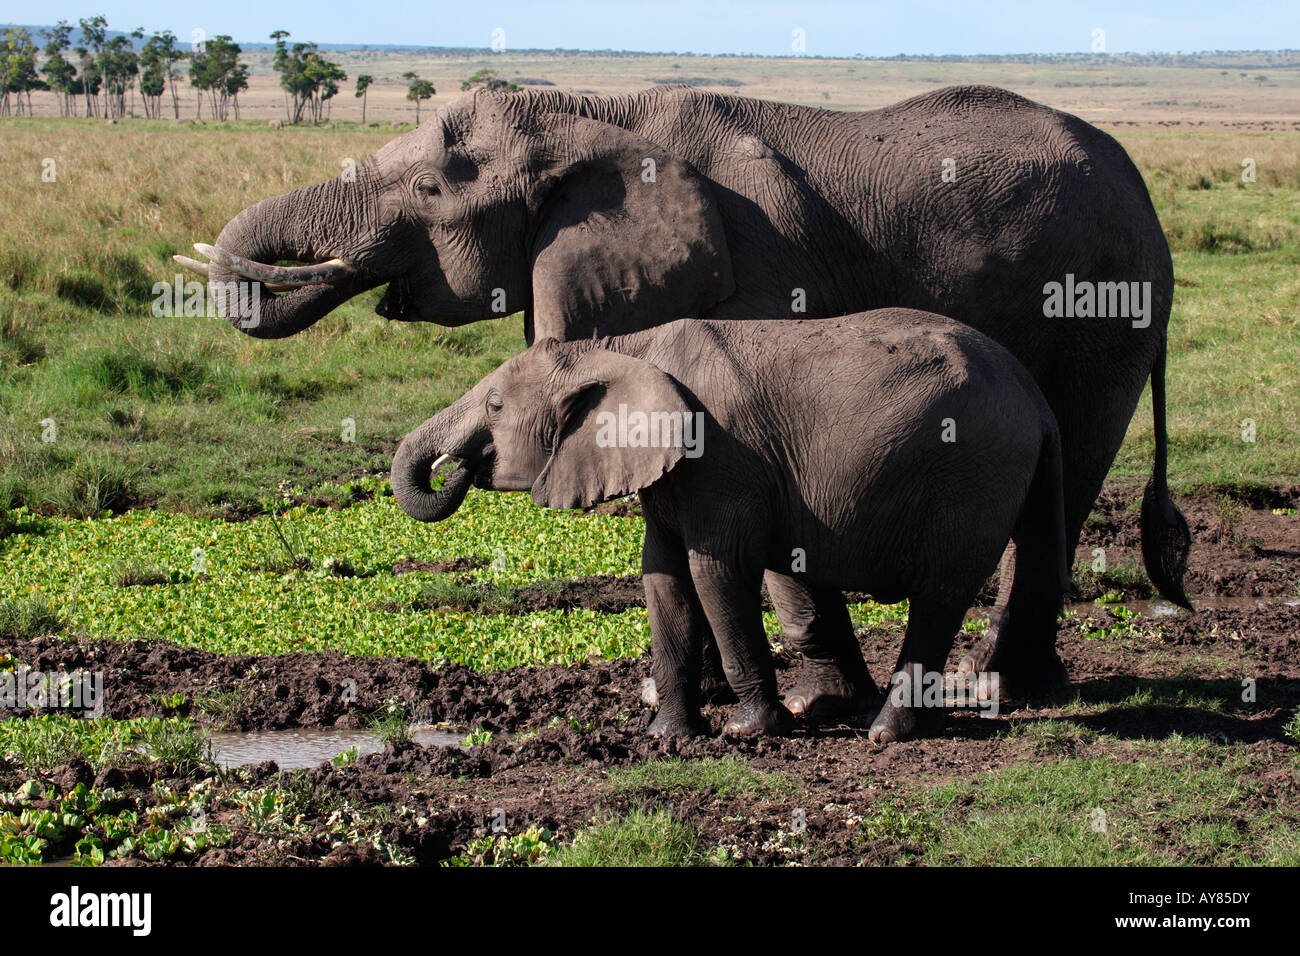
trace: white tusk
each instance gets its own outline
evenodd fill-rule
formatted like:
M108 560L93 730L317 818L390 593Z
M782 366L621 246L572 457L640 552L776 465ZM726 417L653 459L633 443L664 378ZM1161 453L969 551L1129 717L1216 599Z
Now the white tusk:
M335 281L352 273L354 268L340 258L303 266L275 266L246 259L212 245L204 243L195 243L194 248L223 267L244 277L257 280L270 285L277 284L290 288Z
M209 274L210 264L179 255L172 255L173 259L176 263L189 270L207 278ZM267 282L262 284L269 291L275 293L290 291L313 283L281 283Z
M176 263L185 268L206 278L209 273L209 264L180 255L173 255L172 258Z

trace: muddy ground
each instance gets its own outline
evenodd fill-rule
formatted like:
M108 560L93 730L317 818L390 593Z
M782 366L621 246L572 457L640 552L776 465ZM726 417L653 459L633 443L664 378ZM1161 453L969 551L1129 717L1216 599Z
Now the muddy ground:
M516 668L486 674L409 659L362 659L331 653L253 657L220 655L161 643L64 640L58 637L0 641L0 652L35 668L103 670L109 716L181 714L242 729L363 726L388 700L402 699L418 720L493 731L493 741L473 747L428 748L402 743L345 765L298 772L296 787L357 806L384 809L383 841L420 863L434 863L462 851L503 810L510 833L535 823L566 837L597 819L641 805L670 808L693 824L704 847L727 845L735 858L755 863L889 863L910 858L906 839L865 841L853 821L918 780L959 780L1003 767L1059 760L1062 751L1005 732L1025 720L1068 720L1109 737L1068 739L1069 755L1121 761L1127 741L1195 735L1245 747L1257 777L1254 800L1294 799L1299 787L1293 742L1283 729L1300 703L1300 563L1300 517L1289 513L1300 495L1292 488L1237 506L1209 496L1183 502L1195 542L1186 582L1198 613L1139 617L1102 604L1078 604L1059 626L1058 645L1075 685L1067 696L1037 701L1004 701L997 716L950 711L942 737L885 747L866 741L867 718L799 727L785 739L659 741L643 734L652 714L638 702L648 660L592 661L580 667ZM789 790L729 795L703 790L640 793L608 786L609 770L668 756L746 758L753 767L795 782ZM1105 549L1109 575L1082 575L1081 597L1146 598L1144 579L1123 569L1140 564L1134 494L1107 490L1085 533L1078 560L1088 565L1096 548ZM197 855L196 863L382 863L382 853L368 844L339 847L320 818L273 842L231 818L231 842ZM45 777L65 788L78 781L146 792L161 779L174 787L190 786L201 772L173 781L160 765L130 760L95 775L86 765L63 766ZM594 606L606 611L636 603L635 579L602 578L537 589L538 607ZM898 652L902 627L892 623L860 633L862 649L877 683L883 685ZM1235 698L1243 678L1257 682L1255 702L1219 708L1170 706L1177 693ZM266 786L280 779L274 764L240 771L240 786ZM787 688L797 676L797 662L780 653L780 683ZM0 760L0 789L12 789L23 773ZM1154 696L1150 705L1103 706L1145 690ZM706 712L716 730L726 720L727 707ZM226 703L216 711L201 704L215 690ZM807 822L801 839L791 839L791 820ZM1171 859L1198 863L1171 844ZM954 651L953 663L974 638L967 635ZM452 573L470 570L467 562L438 569Z

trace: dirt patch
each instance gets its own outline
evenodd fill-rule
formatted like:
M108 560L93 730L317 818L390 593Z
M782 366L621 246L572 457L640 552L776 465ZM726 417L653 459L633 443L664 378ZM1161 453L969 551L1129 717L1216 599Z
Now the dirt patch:
M590 514L628 518L635 517L643 517L643 512L639 496L633 495L628 497L619 498L604 502L586 510L585 514Z
M395 699L420 719L512 733L545 727L557 719L582 727L619 727L634 731L648 724L650 713L639 703L640 682L649 675L649 659L593 661L577 667L515 667L487 673L410 658L364 658L329 652L274 655L223 655L157 641L80 641L49 637L0 640L0 653L36 671L102 671L106 693L105 715L117 718L178 714L240 730L297 727L364 728L370 715ZM1092 605L1061 622L1057 646L1076 683L1108 679L1205 681L1239 676L1271 681L1300 680L1300 605L1207 608L1198 613L1136 618L1117 609ZM901 622L868 629L858 637L876 683L882 687L896 660L904 629ZM798 672L788 654L776 656L781 686L792 685ZM977 637L969 634L954 648L951 665ZM708 712L717 727L726 719L727 707ZM178 708L164 702L178 694L185 700ZM224 695L225 707L213 707L212 695Z
M482 580L465 577L432 581L411 605L414 609L487 614L521 615L542 611L586 609L600 613L616 614L632 608L645 608L644 589L639 575L621 576L601 575L565 580L551 580L517 588L513 588ZM403 612L407 607L389 602L384 609Z
M519 605L529 611L555 610L568 611L579 608L604 613L619 613L634 608L645 608L644 590L640 575L619 576L601 575L559 582L551 582L519 589L514 593Z
M487 567L487 561L481 558L466 556L458 556L448 560L431 562L410 558L404 558L395 563L392 570L393 575L400 575L413 572L457 573L463 573Z
M1194 604L1198 598L1252 596L1259 597L1300 596L1300 516L1291 513L1300 501L1300 486L1282 486L1239 493L1227 490L1177 499L1193 537L1185 587ZM1076 556L1077 565L1087 570L1096 560L1094 549L1103 549L1108 572L1098 575L1087 572L1077 576L1080 600L1092 600L1110 591L1127 598L1149 597L1153 593L1142 569L1140 546L1140 516L1134 506L1141 500L1141 488L1106 487L1086 525Z

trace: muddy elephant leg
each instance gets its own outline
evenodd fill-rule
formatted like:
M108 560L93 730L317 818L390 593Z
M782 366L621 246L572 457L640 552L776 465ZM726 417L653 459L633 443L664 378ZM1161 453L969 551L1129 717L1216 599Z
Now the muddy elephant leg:
M870 727L869 737L872 742L889 743L933 734L942 728L943 706L933 706L933 690L927 697L925 681L942 681L942 671L970 602L944 604L916 599L911 604L905 638L884 704Z
M654 701L659 710L648 731L657 736L685 736L707 733L708 727L700 713L700 687L704 646L712 643L712 636L692 580L686 551L679 539L648 520L642 565L647 607L652 633L652 674Z
M769 571L765 574L765 582L783 628L783 641L802 656L798 683L785 696L786 707L794 713L814 718L864 713L876 700L876 689L861 653L842 593L834 589L809 587L795 578Z
M725 675L739 702L738 710L723 728L724 735L787 734L793 722L789 711L779 702L771 649L763 628L760 587L762 570L747 568L692 549L689 558L692 577L705 615L716 639Z

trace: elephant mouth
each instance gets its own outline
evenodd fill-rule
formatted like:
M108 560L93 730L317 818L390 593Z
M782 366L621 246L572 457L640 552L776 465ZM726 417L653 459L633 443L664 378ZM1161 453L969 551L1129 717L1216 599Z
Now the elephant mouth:
M375 308L376 313L382 317L395 321L408 321L412 320L411 295L409 283L403 276L390 281L383 295Z

